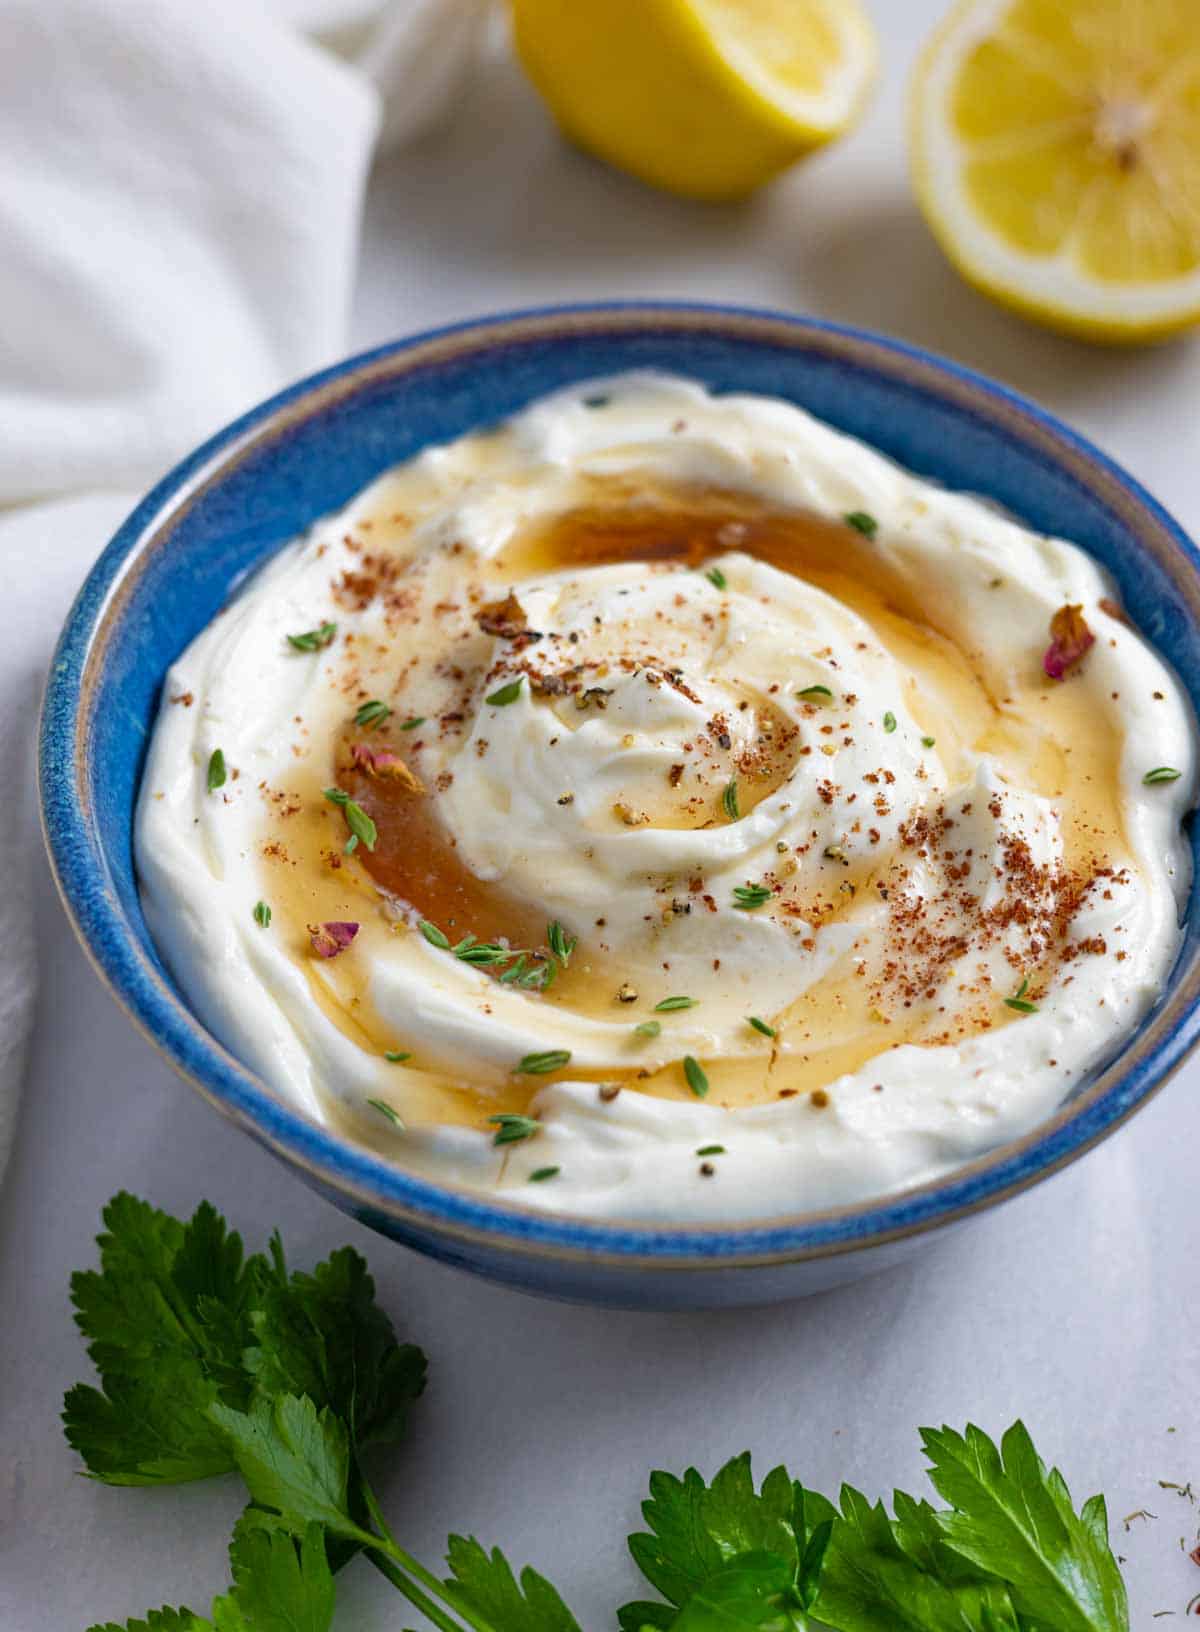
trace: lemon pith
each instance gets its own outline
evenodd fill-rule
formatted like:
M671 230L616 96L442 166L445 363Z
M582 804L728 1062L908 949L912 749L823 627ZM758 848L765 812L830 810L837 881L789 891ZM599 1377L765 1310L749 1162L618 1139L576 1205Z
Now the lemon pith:
M807 152L840 134L856 115L874 72L874 36L857 0L569 0L512 0L515 44L521 60L566 135L582 147L652 184L689 197L717 200L745 196Z
M1133 341L1166 335L1200 321L1200 9L1190 0L1074 0L1068 7L1049 0L962 0L928 45L914 77L911 111L912 161L918 200L941 247L969 280L995 298L1053 327L1104 340Z

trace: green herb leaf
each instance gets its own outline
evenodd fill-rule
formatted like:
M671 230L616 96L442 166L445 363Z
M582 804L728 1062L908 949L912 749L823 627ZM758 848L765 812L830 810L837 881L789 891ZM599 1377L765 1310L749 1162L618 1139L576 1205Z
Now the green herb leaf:
M923 747L928 748L932 748L935 744L936 739L931 736L922 736L921 741Z
M536 1170L529 1175L529 1182L543 1182L558 1176L561 1171L560 1166L546 1166Z
M440 928L428 921L422 919L418 926L422 935L434 947L441 950L451 950L451 944L448 938Z
M252 1388L240 1358L252 1335L249 1316L269 1269L261 1256L244 1260L241 1240L205 1202L187 1225L122 1192L103 1211L105 1231L98 1239L102 1269L74 1274L70 1291L79 1325L101 1378L101 1390L80 1383L66 1394L63 1417L67 1438L95 1478L114 1485L170 1484L227 1472L233 1465L228 1443L207 1415L214 1401L245 1405Z
M706 1605L714 1595L727 1604L774 1594L791 1597L786 1617L777 1611L777 1629L804 1624L799 1612L814 1597L815 1579L802 1582L806 1553L818 1532L835 1518L835 1509L822 1497L793 1482L781 1466L770 1472L757 1493L748 1452L727 1463L708 1486L693 1467L680 1479L659 1471L650 1476L650 1498L641 1509L650 1532L630 1536L629 1546L637 1567L668 1604L644 1602L625 1605L618 1615L623 1632L640 1632L646 1625L665 1628L683 1624L667 1605L684 1612L695 1598ZM747 1572L747 1578L731 1593L731 1581L715 1579L736 1564ZM757 1624L721 1615L702 1624L711 1627ZM819 1558L809 1575L819 1575Z
M228 1436L237 1465L256 1505L277 1512L279 1526L301 1536L311 1523L323 1526L334 1535L359 1542L366 1538L349 1513L349 1449L345 1424L329 1409L319 1410L310 1398L287 1394L256 1399L246 1413L215 1403L209 1411L215 1425Z
M406 731L412 730L418 727L425 722L426 717L422 716L410 717L400 724L399 729Z
M726 1147L719 1144L710 1144L697 1149L695 1154L700 1157L704 1157L726 1153Z
M354 1447L397 1440L405 1427L409 1411L425 1387L426 1360L419 1348L398 1342L392 1323L376 1302L374 1282L362 1257L348 1247L338 1250L311 1272L284 1272L281 1246L275 1241L276 1272L260 1293L259 1305L250 1318L254 1342L244 1355L244 1364L262 1396L303 1395L319 1410L330 1409L347 1426Z
M493 1141L493 1145L500 1146L521 1141L535 1136L540 1131L541 1123L537 1119L514 1113L498 1113L488 1118L489 1122L498 1126Z
M722 797L723 810L730 821L737 821L740 816L737 779L735 778L729 781L724 790Z
M93 1625L88 1632L214 1632L213 1623L185 1608L175 1609L164 1606L162 1609L149 1611L145 1619L133 1619L120 1624L109 1622ZM232 1627L229 1632L237 1632L237 1627Z
M696 1097L705 1097L709 1090L708 1078L696 1059L689 1054L683 1057L683 1066L685 1078L690 1089Z
M225 759L222 749L218 747L214 749L208 762L206 777L207 791L211 793L220 789L227 783L227 772Z
M523 676L519 676L512 681L507 683L485 698L485 702L491 706L506 706L516 701L521 691Z
M815 704L832 701L833 697L832 689L822 684L814 684L800 690L796 694L798 699Z
M1144 785L1155 785L1173 782L1181 777L1181 771L1173 767L1161 766L1147 772L1142 779Z
M888 734L894 733L897 728L897 723L896 718L893 712L887 711L883 716L882 723L884 732Z
M1018 1012L1026 1014L1033 1014L1038 1012L1037 1005L1031 1001L1027 1000L1025 996L1029 986L1029 979L1026 975L1022 980L1015 994L1003 999L1005 1005Z
M954 1552L984 1573L1007 1583L1015 1610L1027 1621L1063 1632L1127 1632L1128 1608L1123 1579L1109 1546L1104 1498L1092 1497L1076 1515L1065 1480L1057 1469L1046 1470L1020 1420L1004 1434L999 1449L979 1428L969 1424L962 1435L946 1427L920 1431L934 1486L955 1511L937 1516L940 1530Z
M632 1027L634 1034L641 1037L651 1039L661 1035L661 1023L654 1020L646 1020Z
M367 1098L366 1104L381 1114L399 1131L404 1132L404 1124L399 1114L387 1102L377 1098Z
M718 591L725 591L728 586L726 575L720 568L715 566L704 573L706 577Z
M756 910L769 900L772 892L769 888L761 885L739 886L733 889L734 907L741 910Z
M315 629L297 635L289 634L285 637L289 644L296 650L303 652L313 652L325 648L333 641L338 627L336 623L326 621Z
M747 1022L750 1026L758 1032L771 1039L777 1038L777 1031L757 1016L749 1016Z
M252 911L255 922L263 928L269 927L272 919L272 909L265 901L259 900Z
M556 920L550 923L547 928L547 943L553 955L565 970L571 955L578 943L578 938L569 935L562 924Z
M370 852L374 850L377 838L376 824L356 802L348 801L344 807L344 813L354 841L361 841Z
M361 728L370 729L375 729L390 717L392 711L390 707L380 700L376 699L365 702L359 706L354 717L355 724Z
M874 538L878 529L878 523L875 517L865 511L855 511L845 515L843 519L850 526L868 538Z
M518 1580L499 1548L489 1554L474 1537L450 1536L447 1557L452 1574L445 1582L447 1599L474 1627L483 1624L497 1632L579 1632L579 1625L553 1586L532 1568L524 1568Z
M234 1587L228 1598L213 1606L218 1632L242 1632L309 1632L329 1632L333 1622L336 1590L320 1525L310 1524L296 1541L289 1535L239 1523L230 1550ZM239 1620L226 1622L221 1609L236 1610Z
M408 1060L412 1057L411 1051L398 1051L390 1050L384 1052L383 1058L390 1063L401 1063Z
M698 1005L698 1000L689 996L679 995L665 998L655 1005L655 1012L670 1012L689 1009Z
M571 1058L570 1050L558 1049L532 1053L524 1056L515 1069L518 1074L546 1074L560 1069L568 1064Z
M846 1485L841 1492L841 1513L835 1520L817 1586L814 1608L815 1616L843 1632L1020 1632L1006 1588L980 1576L949 1550L939 1536L934 1510L897 1492L896 1509L905 1521L891 1522L880 1502L872 1506L859 1492Z

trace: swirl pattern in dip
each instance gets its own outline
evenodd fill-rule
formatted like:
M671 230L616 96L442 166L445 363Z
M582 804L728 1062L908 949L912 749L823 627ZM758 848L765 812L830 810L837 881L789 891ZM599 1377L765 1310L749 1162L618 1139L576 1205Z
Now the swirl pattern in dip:
M670 1220L767 1216L856 1199L926 1179L1031 1126L1119 1044L1154 999L1178 949L1178 910L1190 879L1179 824L1194 795L1195 727L1178 682L1122 616L1101 571L1077 546L1035 536L972 499L935 490L788 405L640 375L574 390L385 475L340 515L279 554L172 669L143 785L136 846L147 916L175 974L210 1026L282 1093L410 1167L561 1211ZM1067 606L1081 611L1062 679L1044 672L1051 622ZM227 779L211 789L208 766L219 747Z

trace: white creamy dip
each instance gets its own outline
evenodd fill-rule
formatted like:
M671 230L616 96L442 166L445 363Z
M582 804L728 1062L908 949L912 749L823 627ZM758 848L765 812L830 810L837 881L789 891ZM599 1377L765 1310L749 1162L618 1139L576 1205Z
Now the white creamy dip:
M1180 824L1195 795L1195 722L1176 678L1123 618L1101 569L1075 545L1034 535L971 498L937 490L781 401L710 394L682 379L629 375L544 398L502 428L422 453L278 554L190 646L170 672L142 786L135 844L146 916L170 968L208 1026L281 1095L414 1170L556 1212L669 1221L776 1216L876 1195L926 1180L1030 1128L1120 1044L1159 994L1176 953L1190 870ZM1076 606L1085 632L1058 680L1043 671L1052 618Z

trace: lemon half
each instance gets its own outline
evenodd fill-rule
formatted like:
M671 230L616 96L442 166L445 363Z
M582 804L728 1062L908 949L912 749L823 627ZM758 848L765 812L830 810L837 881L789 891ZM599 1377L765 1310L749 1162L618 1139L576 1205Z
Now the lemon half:
M845 131L858 112L874 74L876 55L874 32L856 0L512 0L515 41L520 59L565 133L582 147L654 185L690 197L720 201L748 194L801 156Z
M911 110L912 157L917 197L942 248L968 279L987 294L1055 328L1117 343L1160 337L1200 321L1200 0L964 0L932 39L916 69Z

